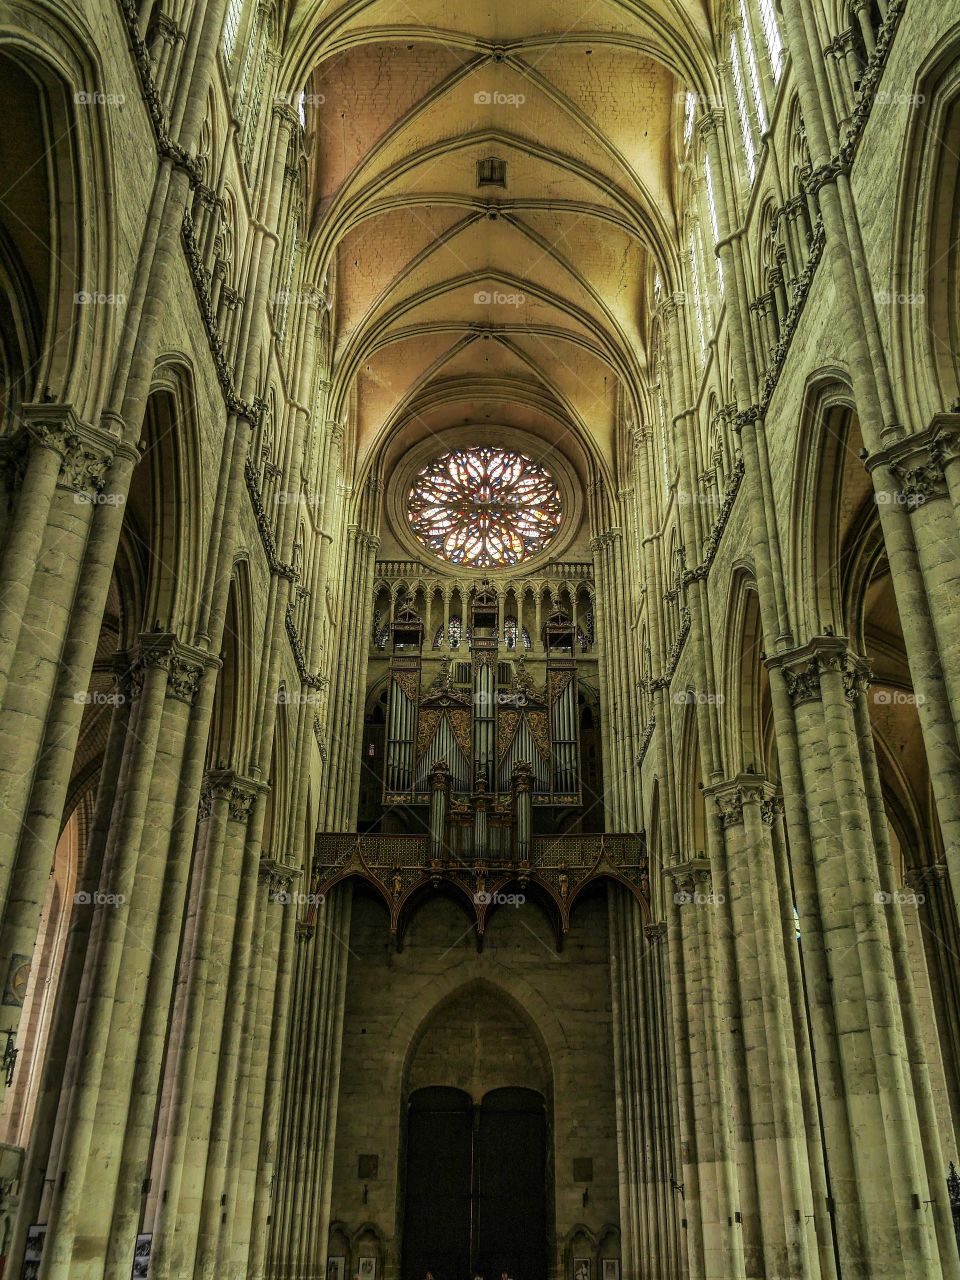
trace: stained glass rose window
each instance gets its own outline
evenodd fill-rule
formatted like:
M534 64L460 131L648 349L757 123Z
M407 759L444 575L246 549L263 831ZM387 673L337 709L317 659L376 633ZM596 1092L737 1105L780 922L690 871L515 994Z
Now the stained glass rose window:
M414 534L427 549L452 563L480 569L519 564L544 549L558 532L563 508L556 482L546 467L522 454L507 449L485 446L453 450L442 455L420 471L412 486L408 502L408 518Z

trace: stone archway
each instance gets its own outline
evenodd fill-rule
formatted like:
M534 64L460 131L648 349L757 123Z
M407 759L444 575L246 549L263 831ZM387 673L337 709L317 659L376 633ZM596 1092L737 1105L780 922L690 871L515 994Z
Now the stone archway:
M551 1209L552 1132L551 1075L545 1049L532 1023L504 992L483 981L468 983L434 1007L414 1041L406 1067L402 1100L403 1168L398 1207L400 1234L400 1273L404 1280L418 1280L429 1270L440 1280L469 1275L497 1276L505 1271L517 1280L546 1280L555 1233Z

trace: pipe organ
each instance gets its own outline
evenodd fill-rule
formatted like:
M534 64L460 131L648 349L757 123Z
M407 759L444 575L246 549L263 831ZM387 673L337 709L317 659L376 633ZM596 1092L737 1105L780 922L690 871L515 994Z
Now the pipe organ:
M576 809L581 803L576 624L560 608L552 612L543 629L541 655L533 661L515 645L508 648L496 592L480 587L471 595L461 657L447 654L424 663L424 624L411 602L398 609L393 618L383 784L383 805L434 808L437 785L449 790L447 820L451 847L492 853L521 836L528 842L534 822L528 811Z

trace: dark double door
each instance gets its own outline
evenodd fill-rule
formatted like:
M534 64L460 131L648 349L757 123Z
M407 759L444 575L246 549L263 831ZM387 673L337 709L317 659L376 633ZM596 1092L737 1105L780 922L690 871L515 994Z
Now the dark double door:
M428 1269L437 1280L469 1280L479 1272L488 1280L498 1280L504 1270L514 1280L547 1280L546 1118L544 1098L536 1091L517 1088L497 1089L486 1095L479 1107L461 1090L439 1087L417 1090L410 1099L407 1121L406 1172L402 1280L422 1280Z

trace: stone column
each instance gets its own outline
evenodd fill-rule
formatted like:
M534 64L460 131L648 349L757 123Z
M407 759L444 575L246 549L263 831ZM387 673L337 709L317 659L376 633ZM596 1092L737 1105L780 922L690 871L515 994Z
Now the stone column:
M696 1051L701 1063L693 1062L696 1117L696 1155L699 1214L703 1238L703 1275L708 1280L717 1275L745 1279L754 1272L747 1270L742 1227L741 1195L731 1122L731 1100L728 1055L724 1055L720 1008L728 978L725 961L722 986L718 974L716 906L720 895L713 891L710 860L698 857L671 867L683 928L685 974L695 990L700 1013L691 1035L691 1051Z
M168 1120L150 1270L157 1280L166 1280L192 1268L199 1215L229 958L237 909L237 896L247 823L258 786L226 769L209 775L209 816L205 820L195 877L195 902L191 944L182 957L184 992L178 1011L181 1028L179 1051L167 1068L172 1072Z
M16 747L0 763L0 899L14 916L6 928L23 933L17 942L19 954L32 955L40 908L31 898L45 890L89 681L90 663L71 663L67 638L76 625L74 614L81 571L89 575L81 593L102 585L104 596L109 578L96 563L94 531L104 528L118 536L126 492L135 455L113 434L79 422L69 406L25 407L34 449L44 453L35 470L55 482L45 507L16 514L8 573L23 572L23 581L7 599L8 616L0 634L0 688L5 693L0 718L0 734ZM11 951L0 941L0 972L6 977ZM63 797L51 821L42 805L55 804L54 793ZM37 574L24 565L24 556L32 550ZM98 630L103 605L86 624ZM21 519L28 528L16 533Z
M850 1182L833 1179L840 1229L855 1216L865 1223L862 1237L837 1229L841 1260L866 1256L875 1276L893 1275L907 1257L918 1275L941 1275L931 1221L916 1207L932 1196L923 1165L915 1095L906 1065L908 1058L889 932L878 903L880 874L869 824L865 786L845 680L857 679L859 667L848 658L844 641L833 637L817 637L808 646L774 662L794 702L816 893L801 902L801 928L819 917L828 969L854 1176ZM829 1152L837 1138L828 1123L824 1131Z
M289 1041L293 980L297 969L298 929L295 910L292 904L285 904L279 928L280 933L269 1057L264 1083L264 1107L262 1137L262 1156L258 1167L250 1223L250 1250L247 1262L248 1280L263 1280L273 1213L278 1205L278 1162L287 1046Z
M779 899L782 893L774 855L771 827L776 815L774 790L755 774L741 774L723 791L729 830L740 830L743 840L741 854L748 884L744 908L750 914L749 947L755 948L756 1002L751 1014L744 1010L744 1042L764 1058L760 1067L768 1095L769 1112L762 1131L770 1137L760 1137L755 1124L754 1149L768 1148L765 1172L758 1168L761 1197L768 1192L770 1199L763 1216L767 1272L785 1276L819 1277L821 1273L814 1219L814 1201L807 1155L799 1070L799 1052L795 1040L785 948L792 941L784 933L784 917ZM755 1069L750 1069L751 1093L755 1092L760 1078Z

